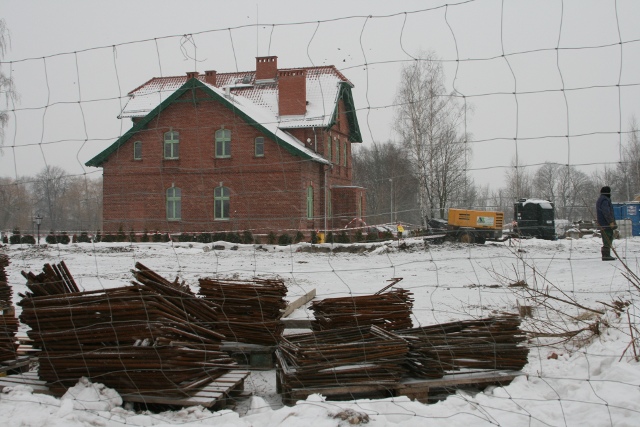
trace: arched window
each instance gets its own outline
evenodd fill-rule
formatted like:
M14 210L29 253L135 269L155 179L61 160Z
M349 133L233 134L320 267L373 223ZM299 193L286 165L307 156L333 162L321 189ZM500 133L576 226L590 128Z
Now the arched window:
M331 140L331 136L327 136L327 159L330 161L332 161L332 149Z
M214 220L229 220L230 202L230 190L226 187L220 187L214 188Z
M307 205L306 203L307 209L307 219L311 220L312 218L313 220L314 212L314 199L313 188L314 187L310 186L307 189Z
M133 143L134 153L134 160L141 160L142 158L142 141L136 141Z
M171 130L164 134L164 159L179 159L179 132Z
M340 165L340 142L339 138L334 140L335 144L335 148L336 152L335 153L335 162L339 167Z
M231 157L231 151L230 153L231 143L231 130L222 128L216 131L215 136L215 158L226 158Z
M166 190L166 210L167 220L171 220L173 221L181 219L181 189L176 187L171 187Z

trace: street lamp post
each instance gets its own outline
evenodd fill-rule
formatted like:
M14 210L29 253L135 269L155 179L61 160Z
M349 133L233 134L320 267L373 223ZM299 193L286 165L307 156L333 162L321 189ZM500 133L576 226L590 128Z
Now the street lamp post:
M39 246L40 242L40 234L39 232L41 223L43 218L42 217L39 213L38 213L35 218L35 220L37 227L37 243Z
M391 222L393 225L394 220L393 209L393 178L389 178L390 186L390 216Z

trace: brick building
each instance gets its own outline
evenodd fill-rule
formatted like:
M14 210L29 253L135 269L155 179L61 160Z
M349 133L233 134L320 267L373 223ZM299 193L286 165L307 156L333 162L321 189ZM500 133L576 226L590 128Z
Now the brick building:
M256 58L256 71L221 73L209 70L203 75L193 71L182 77L154 78L132 91L120 118L132 118L133 126L124 135L85 165L103 168L103 228L105 232L123 231L202 232L250 230L256 232L341 228L363 217L365 210L365 189L352 185L351 144L362 142L351 91L352 85L333 65L292 69L278 69L276 56Z

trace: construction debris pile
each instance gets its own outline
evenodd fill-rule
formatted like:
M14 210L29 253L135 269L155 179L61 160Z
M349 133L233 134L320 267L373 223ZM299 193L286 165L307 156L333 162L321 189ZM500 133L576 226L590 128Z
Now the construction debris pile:
M409 343L409 352L407 356L407 363L411 376L421 378L441 378L446 371L456 371L464 368L473 369L497 369L520 370L527 362L529 349L521 344L526 338L520 328L520 318L515 315L502 315L504 316L473 320L458 321L399 331L395 332Z
M312 330L317 331L348 327L355 325L360 326L374 325L389 331L411 328L413 325L411 319L413 304L412 293L401 288L395 289L385 292L390 286L394 285L397 281L377 293L372 295L352 296L337 298L329 298L312 302L310 308L314 313L315 319L312 323Z
M287 291L284 281L277 279L265 279L241 280L205 278L199 280L200 288L199 295L221 307L220 319L215 325L215 329L226 336L229 341L270 346L277 344L285 328L280 319L287 304L285 298Z
M276 353L280 369L279 380L284 391L299 388L337 387L359 385L375 386L379 389L394 388L405 371L404 362L408 347L405 340L394 334L375 326L362 326L284 336Z
M6 268L9 264L9 259L5 254L0 254L0 361L12 360L16 358L17 342L15 336L18 329L18 320L15 318L12 300L12 289L8 282L8 278L6 272Z
M22 295L20 320L31 328L28 334L34 346L41 349L39 375L54 393L60 394L73 385L83 376L117 390L121 394L184 396L234 368L235 363L226 353L219 351L220 343L224 336L210 327L217 323L220 310L219 306L196 296L186 287L175 282L169 282L138 262L133 273L137 281L132 281L130 286L81 292L63 261L60 265L45 265L42 274L24 273L29 291Z

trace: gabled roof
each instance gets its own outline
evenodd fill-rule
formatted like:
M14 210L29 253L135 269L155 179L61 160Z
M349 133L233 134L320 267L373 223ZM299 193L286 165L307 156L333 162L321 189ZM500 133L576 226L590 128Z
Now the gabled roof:
M255 82L256 71L228 73L217 73L215 85L219 88L229 88L232 94L250 100L255 106L265 109L270 116L270 121L278 121L280 129L308 128L313 127L329 128L335 124L337 100L344 99L350 130L349 138L351 142L362 142L351 90L353 84L333 66L303 67L306 72L306 95L307 107L305 116L278 116L278 86L275 81ZM185 83L188 76L153 78L128 94L130 98L119 117L124 118L143 117ZM204 83L207 76L201 75L196 78ZM279 69L280 72L288 69Z
M195 95L195 89L201 89L211 99L219 102L233 111L250 125L257 129L266 136L272 139L283 148L292 154L303 158L327 164L331 163L323 157L305 147L303 143L281 128L280 123L263 108L256 105L250 100L232 93L227 94L219 88L203 82L196 78L191 78L171 93L164 92L167 96L152 109L128 131L110 146L99 154L87 162L86 166L100 167L104 162L126 142L137 133L145 129L148 123L180 97L190 90Z

